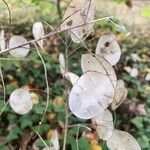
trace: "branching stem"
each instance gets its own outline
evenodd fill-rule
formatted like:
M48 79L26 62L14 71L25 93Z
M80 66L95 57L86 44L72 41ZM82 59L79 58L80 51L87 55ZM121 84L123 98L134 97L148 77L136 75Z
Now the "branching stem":
M59 29L59 27L56 29L55 29L49 33L42 37L38 39L31 40L23 44L10 48L5 49L4 51L0 51L0 55L4 54L5 53L10 51L11 50L24 46L32 43L36 43L36 42L49 37L60 33L66 31L76 28L87 25L87 24L91 24L97 22L110 19L110 18L114 18L111 16L110 17L106 17L102 18L89 22L79 25L66 29Z
M48 107L49 101L50 95L49 97L50 94L49 89L48 78L46 65L42 56L41 55L39 50L36 44L34 43L33 43L35 46L38 54L42 62L44 69L45 78L46 84L46 91L47 95L46 106L41 120L39 124L43 124L42 123L46 114Z

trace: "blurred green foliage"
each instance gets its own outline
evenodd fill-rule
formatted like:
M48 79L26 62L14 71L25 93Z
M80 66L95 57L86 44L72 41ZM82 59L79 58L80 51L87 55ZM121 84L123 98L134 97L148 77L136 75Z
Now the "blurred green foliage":
M142 16L146 17L150 17L150 7L145 7L142 11Z

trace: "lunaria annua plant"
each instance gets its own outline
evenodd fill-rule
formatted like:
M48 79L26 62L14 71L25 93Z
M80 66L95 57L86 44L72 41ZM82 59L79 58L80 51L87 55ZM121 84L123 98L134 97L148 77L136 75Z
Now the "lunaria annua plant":
M69 93L68 99L69 107L72 113L77 117L83 119L91 119L91 122L96 126L96 130L98 135L100 139L106 141L108 147L112 150L142 150L137 142L129 133L122 131L114 129L113 117L111 111L116 109L126 98L127 94L127 90L122 80L118 79L113 68L119 60L121 56L121 51L116 39L114 35L102 35L99 40L95 49L95 53L91 53L88 49L88 53L81 55L81 68L83 73L80 77L77 75L69 71L67 67L67 62L66 60L68 56L67 51L65 53L65 57L63 53L60 53L59 58L59 63L62 76L70 82L72 86L71 90ZM22 36L17 35L13 35L9 40L7 47L6 46L5 39L4 30L1 31L0 36L0 49L1 47L0 55L8 51L13 57L20 58L25 58L30 51L30 44L33 44L36 48L37 52L40 57L44 67L46 84L47 88L47 103L43 117L44 117L48 107L49 95L49 91L47 71L45 63L40 53L44 46L43 39L53 35L60 34L63 30L68 32L73 42L82 44L88 35L92 32L93 28L95 22L103 20L109 20L109 17L104 18L96 20L94 20L95 12L95 0L72 0L69 5L58 28L54 28L50 33L46 34L45 35L43 23L39 22L35 22L32 29L33 36L35 39L28 41ZM24 86L19 89L14 90L10 96L9 103L12 109L17 113L21 115L28 113L32 109L33 105L30 94L30 89ZM53 132L51 142L53 146L49 147L45 144L44 150L60 150L59 140L57 131ZM67 149L66 148L67 129L68 124L66 118L63 150ZM43 140L39 133L36 132L40 139ZM66 105L66 110L68 109ZM44 120L42 119L40 123Z

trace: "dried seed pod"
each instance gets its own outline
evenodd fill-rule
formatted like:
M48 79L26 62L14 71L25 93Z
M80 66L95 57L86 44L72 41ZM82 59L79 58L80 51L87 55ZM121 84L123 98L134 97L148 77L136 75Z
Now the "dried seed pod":
M126 99L127 95L127 90L124 85L124 81L122 80L118 80L117 83L115 96L113 101L111 105L112 110L114 110L120 106L122 102Z
M43 37L44 35L44 28L42 22L35 22L32 29L32 32L35 39L39 39ZM44 43L43 39L39 41L36 42L39 44L39 45L42 50L43 48L43 41Z
M113 118L111 113L107 108L103 113L93 118L92 119L92 120L95 125L96 122L96 130L98 135L100 139L104 140L108 140L112 135L114 128L113 122Z
M69 5L64 15L62 22L61 26L60 24L61 29L65 30L70 29L69 31L71 35L72 40L76 43L80 43L82 41L92 32L93 26L94 25L93 23L87 24L87 23L92 21L94 20L95 12L95 0L72 0ZM83 26L80 26L81 25Z
M113 68L108 61L103 58L100 56L93 54L83 54L81 60L81 66L82 70L84 73L88 71L95 71L99 72L108 76L113 84L114 88L116 87L117 82L117 78L115 72Z
M61 53L59 55L59 63L61 74L64 75L66 71L65 70L66 67L64 55L65 54Z
M17 58L25 58L28 54L30 50L30 46L28 43L27 45L21 46L12 50L9 51L9 53L13 56ZM22 36L16 36L16 35L12 37L9 42L9 47L10 49L16 47L25 43L27 43L27 40Z
M111 82L108 76L98 72L94 71L91 71L84 73L77 81L74 85L69 95L69 106L73 114L80 118L85 119L90 119L96 116L101 114L109 105L113 100L115 92L115 91Z
M59 150L60 146L59 145L58 133L57 130L54 130L52 136L51 140L52 146L52 148L56 149L54 150Z
M114 130L112 135L111 138L110 137L107 141L107 145L109 149L114 150L141 150L141 149L138 143L133 136L126 132L118 130Z
M111 65L115 65L119 60L121 56L121 52L120 47L115 38L113 35L103 35L99 40L97 46L95 54L96 52L96 54L101 56L105 58Z
M1 51L5 50L6 46L5 39L5 34L3 29L0 33L0 49Z
M17 113L22 115L27 113L32 109L33 105L30 94L28 90L24 88L19 88L21 89L17 89L11 93L9 100L10 105L13 110Z
M71 72L68 72L64 74L64 77L73 85L76 83L79 78L80 77L75 74Z
M57 130L56 130L52 131L51 143L50 141L51 145L49 148L48 146L42 149L43 150L59 150L60 149L59 142L58 134Z

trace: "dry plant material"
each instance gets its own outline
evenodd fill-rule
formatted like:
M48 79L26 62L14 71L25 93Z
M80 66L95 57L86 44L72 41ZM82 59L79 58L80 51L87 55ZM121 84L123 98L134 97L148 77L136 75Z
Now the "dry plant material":
M89 71L85 73L84 73L74 85L69 95L69 105L71 110L73 114L80 118L85 119L90 119L102 113L108 107L110 103L112 103L114 95L115 95L115 91L111 82L108 76L98 72L94 71Z
M50 143L51 141L51 145L48 149L48 146L41 150L59 150L60 148L59 141L58 134L57 130L53 130L55 131L52 131L52 135L51 139Z
M62 76L66 78L73 86L75 83L79 78L77 75L71 72L66 72L65 67L66 69L66 64L64 55L65 54L61 53L59 55L59 63L60 69Z
M6 50L4 49L6 48L5 35L4 31L3 29L0 33L0 51Z
M66 71L65 70L66 66L64 54L62 53L60 53L59 56L59 63L61 74L64 75Z
M96 122L96 127L97 125L96 130L98 135L100 139L104 140L108 140L112 135L114 128L113 122L113 118L111 113L107 108L103 113L93 118L92 120L95 125Z
M65 78L73 85L76 83L79 78L80 77L75 74L71 72L66 72L64 75Z
M118 130L114 130L112 135L111 138L108 139L106 143L107 143L108 148L110 148L112 150L141 150L141 149L138 143L133 136L126 132Z
M114 110L119 107L126 98L127 96L127 89L125 88L124 81L122 80L118 80L117 83L116 91L114 100L113 101L111 105L112 110Z
M32 31L33 35L36 40L41 38L44 37L44 28L42 22L35 22L33 26ZM42 38L41 40L37 41L38 44L43 51L43 42L44 42Z
M72 0L69 5L64 15L62 20L62 24L60 26L61 29L65 29L73 28L73 29L70 29L69 32L71 36L71 38L75 43L79 43L83 41L92 31L94 23L88 24L86 23L93 21L95 16L95 2L96 4L95 0ZM82 24L86 24L82 26L81 26ZM81 27L77 27L75 26L79 26ZM72 27L75 27L77 28L75 28Z
M14 56L12 57L21 58L25 58L28 54L30 50L30 45L28 44L26 45L25 45L21 47L19 47L9 51L10 55ZM16 47L25 43L27 43L27 41L23 36L19 36L16 35L12 36L12 37L9 42L9 47L10 49Z
M115 72L113 68L110 64L110 63L106 61L103 57L93 54L83 54L81 60L81 68L83 72L84 73L88 71L95 71L100 72L100 73L108 76L113 84L114 87L116 87L117 82L117 78Z
M54 130L52 136L51 141L52 147L50 147L56 149L54 150L59 150L60 146L59 145L58 133L57 130Z
M114 35L104 35L102 36L101 36L99 40L97 46L95 54L96 52L96 54L101 56L105 58L111 65L115 65L119 60L121 56L121 52L119 44L118 44Z
M28 90L24 88L19 88L21 89L17 89L11 93L9 100L10 105L13 110L17 113L21 115L23 115L27 113L32 109L33 105L30 94Z
M79 118L84 119L92 119L93 124L91 125L97 130L90 134L89 138L94 139L94 135L95 135L106 142L108 147L112 150L141 150L140 146L134 138L128 133L114 129L112 113L108 109L109 104L114 111L125 100L127 95L127 91L122 80L117 80L116 74L112 66L116 64L119 60L121 56L121 51L119 46L114 35L103 35L99 40L97 46L95 54L90 53L82 55L81 62L81 68L84 74L80 77L73 73L68 71L68 70L65 58L69 57L66 49L64 58L64 53L60 53L59 57L59 61L60 69L62 76L70 82L73 86L69 94L69 106L72 113ZM4 30L0 31L0 46L1 54L8 51L13 56L17 58L25 58L28 54L30 50L30 45L31 43L35 45L38 54L41 59L44 69L46 84L46 88L47 98L46 105L40 124L42 124L49 105L49 89L46 65L43 58L39 52L38 45L43 51L43 39L59 33L63 31L68 30L72 40L76 43L83 43L84 39L93 31L94 22L104 20L104 18L100 19L94 21L96 0L71 0L67 9L63 17L59 30L52 30L49 34L45 35L44 32L44 28L42 22L35 22L33 25L32 31L34 39L28 42L23 36L13 35L9 41L8 49L6 49ZM10 96L9 101L11 108L17 113L22 115L28 113L32 109L33 105L39 103L38 97L35 93L30 94L28 88L20 88L12 92ZM58 134L56 130L52 131L54 132L49 131L47 135L49 139L51 136L51 146L48 146L41 136L36 130L38 136L45 146L44 150L59 150L60 148ZM66 114L65 123L59 121L59 124L61 127L66 129L64 136L63 150L66 149L68 125L68 110L68 106L66 102ZM56 97L52 105L64 104L64 99ZM136 111L139 111L141 115L145 114L144 104L139 104ZM55 118L56 114L52 113L49 114L47 119L51 120ZM129 74L133 77L137 77L137 70L133 70ZM115 23L107 17L110 22L117 27L123 29L123 27ZM80 124L78 124L78 129L76 141L78 148L78 137ZM101 149L101 147L98 147L95 142L94 148ZM69 46L64 42L68 50ZM69 92L69 89L65 90ZM4 106L3 110L6 108ZM81 125L85 127L87 126Z

